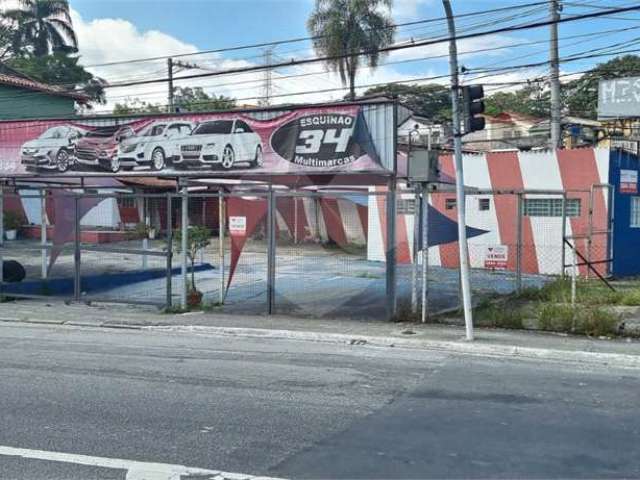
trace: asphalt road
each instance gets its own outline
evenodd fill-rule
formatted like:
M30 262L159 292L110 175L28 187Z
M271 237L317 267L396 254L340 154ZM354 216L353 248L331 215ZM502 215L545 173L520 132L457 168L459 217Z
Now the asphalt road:
M640 478L640 414L640 372L614 368L586 369L574 364L537 363L373 347L210 337L188 334L34 326L0 325L0 479L107 479L214 478L205 476L169 476L167 464L248 474L296 478ZM150 461L165 464L155 473L144 474Z

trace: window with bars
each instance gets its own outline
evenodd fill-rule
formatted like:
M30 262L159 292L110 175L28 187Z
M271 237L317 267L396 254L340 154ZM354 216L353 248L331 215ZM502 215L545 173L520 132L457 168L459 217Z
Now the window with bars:
M488 198L482 198L478 199L478 207L479 211L489 211L490 209L490 199Z
M635 228L640 228L640 197L631 197L630 221L630 227Z
M523 211L525 216L534 217L562 217L563 199L561 198L524 198ZM566 217L578 217L581 213L581 199L566 199Z
M456 199L454 198L449 198L445 200L445 209L447 210L451 210L456 208Z

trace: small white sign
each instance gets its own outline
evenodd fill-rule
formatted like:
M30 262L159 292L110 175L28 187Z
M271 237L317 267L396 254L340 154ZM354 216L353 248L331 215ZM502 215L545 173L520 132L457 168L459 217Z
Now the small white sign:
M486 248L484 265L486 269L499 270L506 270L508 262L508 251L509 249L507 245L493 245Z
M638 181L638 170L632 170L620 169L620 193L631 193L635 194L639 190L637 189Z
M229 216L229 231L231 235L246 235L246 226L247 224L245 216Z

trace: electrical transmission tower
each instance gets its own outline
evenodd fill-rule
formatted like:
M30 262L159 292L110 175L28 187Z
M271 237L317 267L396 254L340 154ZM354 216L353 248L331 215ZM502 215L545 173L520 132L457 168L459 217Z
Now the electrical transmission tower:
M271 98L273 93L272 72L271 66L273 62L273 53L274 47L272 46L264 49L264 64L265 66L263 82L263 96L258 105L266 107L271 105Z

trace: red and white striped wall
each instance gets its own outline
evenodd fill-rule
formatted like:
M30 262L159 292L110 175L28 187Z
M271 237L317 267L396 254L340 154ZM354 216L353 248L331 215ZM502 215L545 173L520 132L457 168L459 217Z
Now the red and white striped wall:
M532 152L492 152L484 154L464 155L463 160L465 186L482 190L525 191L541 190L566 192L568 198L581 199L581 216L566 219L566 235L582 236L588 232L589 220L590 191L594 185L607 184L609 175L609 151L603 148ZM517 234L517 195L511 194L474 195L466 196L467 226L485 230L489 232L469 239L470 260L473 268L484 268L487 247L505 244L509 250L507 269L515 270ZM560 274L562 269L562 218L547 216L522 216L523 271L532 274ZM372 197L369 202L369 232L368 255L369 260L385 261L386 229L384 196ZM413 215L398 215L397 228L397 257L399 262L410 262L413 239ZM459 265L457 242L429 248L430 265L455 268ZM595 187L592 219L594 232L606 230L608 215L608 197L606 189ZM447 199L455 199L455 193L435 193L430 196L430 204L453 221L457 221L457 209L446 209ZM607 240L605 235L593 235L591 248L592 260L607 258ZM441 157L441 172L451 176L455 175L453 158L449 155ZM562 198L562 195L526 193L523 198ZM587 247L586 239L580 238L575 240L580 251L586 255ZM480 198L489 199L489 210L479 209ZM399 198L413 198L413 194L400 193ZM566 256L568 262L571 257L567 247ZM384 187L374 191L384 191ZM581 273L587 272L583 266Z

